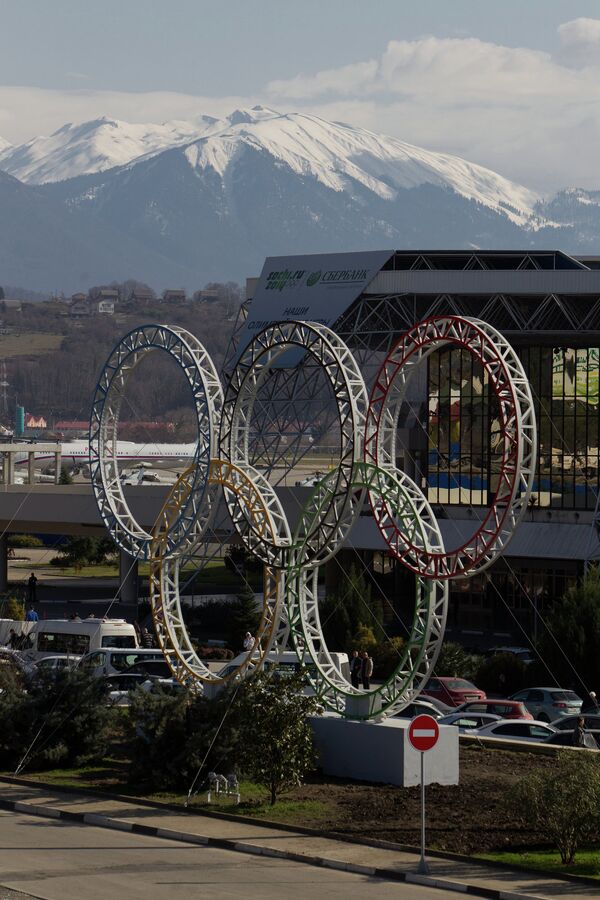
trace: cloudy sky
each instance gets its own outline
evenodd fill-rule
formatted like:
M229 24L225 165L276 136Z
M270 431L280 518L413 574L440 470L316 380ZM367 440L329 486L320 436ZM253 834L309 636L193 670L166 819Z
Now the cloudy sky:
M63 125L104 115L136 122L188 118L204 113L222 116L236 107L262 103L283 112L306 111L391 134L412 143L457 154L547 193L568 184L600 189L600 0L504 0L500 3L465 0L305 0L98 0L0 0L0 138L18 143Z

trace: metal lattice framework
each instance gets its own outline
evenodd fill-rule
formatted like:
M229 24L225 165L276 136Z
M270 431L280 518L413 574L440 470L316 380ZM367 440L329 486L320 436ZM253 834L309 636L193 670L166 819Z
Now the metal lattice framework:
M153 325L134 330L115 348L100 379L94 403L90 435L93 482L100 511L115 540L134 557L152 560L151 591L154 621L160 644L175 677L198 690L260 668L269 648L283 649L289 636L302 659L307 651L316 664L315 689L328 707L351 717L368 718L397 711L409 703L430 675L442 642L447 612L448 577L471 574L501 552L516 525L530 489L530 460L535 454L535 422L526 380L510 345L485 323L446 318L421 323L395 348L383 365L369 403L361 370L347 344L328 327L310 322L283 322L263 330L244 350L231 376L224 398L213 365L201 344L185 331ZM495 505L472 547L446 554L437 521L419 486L406 474L395 470L396 424L405 386L416 365L443 343L454 343L476 354L486 368L502 413L503 468ZM413 626L395 672L382 687L366 692L354 689L336 665L323 638L318 607L318 570L344 543L361 510L365 493L369 494L379 527L393 555L418 573ZM121 490L115 451L117 422L128 377L144 354L156 348L167 352L182 366L192 390L198 421L199 442L195 460L173 487L151 535L144 531L130 513ZM293 364L302 369L307 359L323 374L331 389L340 435L339 461L319 483L301 513L293 534L279 497L265 475L251 463L251 429L257 397L267 378L287 354L296 354ZM236 531L247 548L266 564L263 612L256 650L224 678L212 674L196 655L185 626L179 585L183 570L203 565L206 537L221 493ZM219 441L215 426L220 415Z
M424 577L457 578L487 568L506 547L527 508L534 478L537 449L537 430L531 389L521 363L508 341L495 329L479 320L450 317L437 317L423 321L407 332L386 358L376 377L370 400L365 443L365 459L389 471L395 471L397 455L397 424L408 383L414 371L431 353L445 346L455 346L470 352L483 367L497 400L499 414L501 459L498 485L491 504L479 527L468 541L455 550L444 552L426 552L412 543L394 521L394 512L380 495L370 494L371 504L380 529L388 545L411 570Z
M316 674L310 676L314 689L326 706L341 714L366 719L384 714L390 715L408 705L420 691L431 674L440 651L446 622L448 602L448 585L439 579L417 578L412 627L393 672L383 684L369 691L363 691L352 686L331 655L324 638L320 620L317 585L318 566L303 563L305 545L311 531L310 523L319 519L334 489L335 471L320 482L307 503L294 536L295 552L286 571L286 595L287 615L292 641L300 657L307 651L315 666ZM438 524L429 505L417 486L404 473L392 473L367 463L357 463L353 469L352 488L356 491L366 490L385 499L386 505L393 509L411 540L425 552L443 552L443 543Z
M136 367L147 354L158 351L168 354L180 367L186 378L193 398L198 437L192 484L176 521L171 522L165 552L170 553L181 547L187 537L195 528L202 509L207 489L210 460L217 455L218 424L223 400L220 380L211 358L197 338L185 329L160 325L146 325L135 329L126 335L113 350L105 364L95 392L90 419L90 459L91 481L102 518L115 543L134 558L149 559L153 536L135 520L124 495L117 454L117 435L119 419L128 381Z
M194 488L195 466L190 466L180 477L169 493L154 530L151 554L150 594L153 619L158 641L173 674L180 682L197 690L204 684L223 684L245 673L260 669L269 650L284 650L288 633L281 625L281 613L284 573L266 566L264 570L262 615L256 634L254 652L248 653L243 661L222 677L212 672L200 659L189 637L184 620L180 592L180 576L184 569L201 568L204 561L204 534L212 513L209 508L193 530L196 539L183 554L173 555L169 550L169 536L173 523L177 521ZM213 459L210 464L208 486L222 488L226 496L237 496L260 535L266 533L273 542L277 542L277 531L262 494L253 481L239 468L226 461ZM209 504L214 501L214 493L208 492Z

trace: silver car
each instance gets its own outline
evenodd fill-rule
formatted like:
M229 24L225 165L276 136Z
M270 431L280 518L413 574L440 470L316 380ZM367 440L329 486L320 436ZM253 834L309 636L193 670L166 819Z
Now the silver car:
M500 738L531 742L541 742L558 733L551 725L539 721L531 720L505 719L482 727L476 731L477 736Z
M582 706L582 700L574 691L551 687L538 687L524 689L512 695L509 699L521 701L536 720L549 723L559 718L578 714Z

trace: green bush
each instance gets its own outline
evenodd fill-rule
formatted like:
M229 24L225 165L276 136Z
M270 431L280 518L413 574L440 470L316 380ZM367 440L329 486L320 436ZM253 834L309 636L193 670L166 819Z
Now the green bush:
M507 697L526 686L528 674L527 667L516 655L509 653L499 653L482 661L477 670L475 678L476 685L487 692L500 693L503 697Z
M378 644L373 650L374 668L374 674L377 679L388 679L397 667L402 657L404 649L404 640L400 637L393 637L386 641Z
M43 541L39 538L30 534L10 534L7 539L8 548L39 548L44 546Z
M40 675L28 688L27 694L20 690L17 684L8 686L3 693L0 708L0 767L13 769L20 763L31 745L23 766L25 770L42 769L58 765L69 766L82 764L102 759L106 752L111 712L107 707L104 689L100 681L77 669Z
M170 695L160 692L147 693L140 691L132 693L129 711L130 722L133 732L133 742L130 778L133 784L158 790L188 790L202 766L200 786L213 766L220 772L227 771L234 765L233 748L238 742L237 731L237 710L231 703L236 689L225 689L215 698L210 700L185 694Z
M566 751L561 754L557 768L554 772L538 771L519 782L508 799L517 820L536 829L558 849L563 865L573 864L578 847L589 841L596 841L600 827L600 761L595 753Z
M10 597L0 603L0 618L11 619L15 621L23 621L25 618L25 613L24 606L22 602L13 597Z

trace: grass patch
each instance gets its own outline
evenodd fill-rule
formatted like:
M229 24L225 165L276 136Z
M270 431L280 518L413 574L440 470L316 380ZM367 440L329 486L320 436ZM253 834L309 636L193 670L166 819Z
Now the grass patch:
M575 864L568 866L564 866L557 851L547 850L536 850L517 852L504 851L494 853L476 854L481 858L489 861L505 863L512 866L533 869L556 875L569 874L591 877L600 880L600 849L584 849L578 851Z
M62 346L63 335L59 334L31 332L24 332L18 334L0 335L0 355L4 358L24 356L36 356L54 352Z
M205 790L196 797L191 805L195 808L200 809L204 812L217 811L299 825L309 822L314 825L315 820L324 819L331 813L331 804L323 800L309 799L289 799L284 796L271 807L268 792L264 787L248 781L241 781L240 786L241 801L238 806L231 797L224 797L210 804L206 802Z

